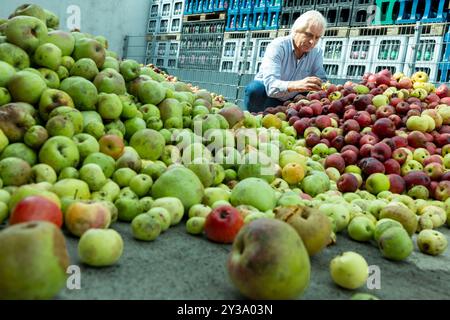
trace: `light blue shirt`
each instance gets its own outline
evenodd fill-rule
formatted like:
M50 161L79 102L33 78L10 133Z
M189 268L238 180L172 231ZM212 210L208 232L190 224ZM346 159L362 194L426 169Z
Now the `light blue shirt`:
M327 81L327 76L323 66L323 57L322 50L317 47L306 53L299 59L295 56L292 34L274 39L267 47L260 69L259 73L255 76L255 80L259 80L263 82L268 96L274 98L284 101L294 97L300 92L288 92L288 82L292 81L301 80L310 76L315 76L319 78L323 81Z

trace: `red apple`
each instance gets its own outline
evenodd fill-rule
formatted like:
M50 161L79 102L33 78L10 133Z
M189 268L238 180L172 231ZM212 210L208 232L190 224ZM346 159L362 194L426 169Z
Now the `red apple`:
M406 113L410 110L410 106L408 102L404 101L403 101L399 103L398 103L395 108L397 113L403 115L408 114Z
M345 134L346 133L350 131L354 131L358 132L360 131L360 127L359 123L356 120L352 119L348 119L350 120L346 120L343 125L342 128Z
M310 133L305 139L307 148L308 147L311 148L320 143L320 137L317 135L313 133Z
M210 240L221 243L232 243L235 237L243 225L244 223L243 217L237 209L231 206L225 205L215 208L207 217L205 223L204 230L207 238Z
M446 84L442 84L437 88L436 89L436 93L441 99L447 97L449 97L449 89Z
M425 166L431 163L437 163L442 165L443 164L443 160L441 156L437 154L432 154L432 155L428 157L424 160L423 165Z
M350 150L354 151L357 155L359 154L359 150L356 146L352 145L348 145L344 146L341 150L341 152L346 152L344 151Z
M359 142L359 145L364 146L362 145L369 144L374 145L379 142L379 139L376 137L370 134L366 134L362 136Z
M431 181L430 177L424 172L422 171L412 171L410 172L409 172L403 177L404 179L408 190L417 185L422 185L426 187L428 187Z
M376 114L377 119L386 118L395 113L395 109L391 106L390 105L386 105L378 108L375 114Z
M387 174L395 174L400 175L401 169L400 165L397 161L393 159L390 159L384 162L385 172Z
M443 165L435 162L431 162L424 167L424 172L429 176L431 180L439 181L444 173L444 169Z
M408 142L406 138L405 137L397 136L393 136L391 139L393 142L395 146L395 149L402 147L406 147L408 144Z
M355 146L359 145L359 142L361 138L361 134L359 132L355 131L351 131L347 133L344 138L346 144L355 145Z
M359 151L359 154L361 158L366 158L370 156L371 151L373 147L373 145L369 144L364 144L366 145L362 145Z
M376 159L382 162L384 162L389 159L390 159L392 152L390 146L383 142L380 142L375 144L371 151L371 157Z
M368 126L372 123L372 120L369 113L365 111L358 111L355 115L353 119L357 121L360 126L360 128L364 128Z
M378 137L382 138L389 137L393 137L395 134L396 127L393 121L388 118L382 118L377 120L374 124L372 128L372 132L374 132Z
M380 161L376 159L371 157L369 157L362 159L359 163L359 165L361 169L363 174L367 177L374 173L385 173L385 169L384 165Z
M437 186L434 192L434 196L436 200L443 201L447 200L450 196L450 181L445 181L447 180L443 181L440 181Z
M356 177L353 174L349 173L345 173L338 179L337 183L337 187L340 192L355 192L358 188L358 181Z
M346 165L344 160L341 155L337 154L331 154L333 155L329 155L325 160L325 168L332 167L336 168L341 174L344 172L345 168Z
M408 134L408 138L407 138L409 146L410 146L414 148L421 148L425 147L426 139L425 135L422 132L418 131L412 131L412 132Z
M352 150L347 150L341 153L341 157L344 159L345 163L346 166L355 164L356 163L358 158L358 154L356 153Z
M399 175L395 174L389 174L388 177L389 177L390 185L390 191L393 193L401 194L405 191L405 187L406 188L404 179Z
M338 134L331 142L331 146L335 148L339 151L343 148L345 143L344 138L343 136L339 135Z

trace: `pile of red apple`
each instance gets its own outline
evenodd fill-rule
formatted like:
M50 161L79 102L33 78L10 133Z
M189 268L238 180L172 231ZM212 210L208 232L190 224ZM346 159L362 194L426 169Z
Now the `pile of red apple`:
M450 149L450 95L448 87L444 84L436 88L428 82L428 75L419 71L409 78L400 73L392 74L388 69L375 74L366 74L358 85L349 81L343 85L325 84L320 92L311 92L305 96L300 95L282 107L266 109L266 113L285 112L290 125L296 129L298 137L304 137L304 145L310 149L321 143L329 147L329 155L325 158L324 167L335 167L343 175L338 183L338 190L346 192L354 192L362 184L343 172L360 173L364 180L374 173L382 173L389 177L391 192L398 193L406 192L417 185L427 187L430 196L438 200L446 200L450 195L450 156L446 156Z

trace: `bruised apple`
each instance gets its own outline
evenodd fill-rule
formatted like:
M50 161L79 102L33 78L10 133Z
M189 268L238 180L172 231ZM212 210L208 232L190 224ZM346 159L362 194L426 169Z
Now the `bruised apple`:
M227 270L232 282L243 295L251 299L294 299L299 297L309 285L310 277L310 262L307 250L301 238L293 227L286 223L277 219L260 218L246 224L237 235L227 262Z
M92 228L96 228L105 229L109 227L111 220L111 215L108 208L102 202L88 201L76 201L68 206L65 217L65 224L68 230L74 235L80 237L83 233Z

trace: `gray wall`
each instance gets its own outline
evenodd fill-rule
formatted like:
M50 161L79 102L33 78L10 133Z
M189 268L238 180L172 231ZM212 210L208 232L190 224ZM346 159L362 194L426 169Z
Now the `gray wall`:
M116 52L122 57L124 38L127 35L138 36L140 37L133 37L130 42L133 47L129 48L128 55L131 58L145 55L145 35L148 16L151 0L62 0L35 0L31 1L19 0L0 0L0 18L6 18L20 5L26 3L34 3L52 11L60 17L60 29L67 30L74 21L73 14L67 11L70 5L74 5L79 7L80 11L80 17L81 31L97 35L103 35L109 40L109 49Z

